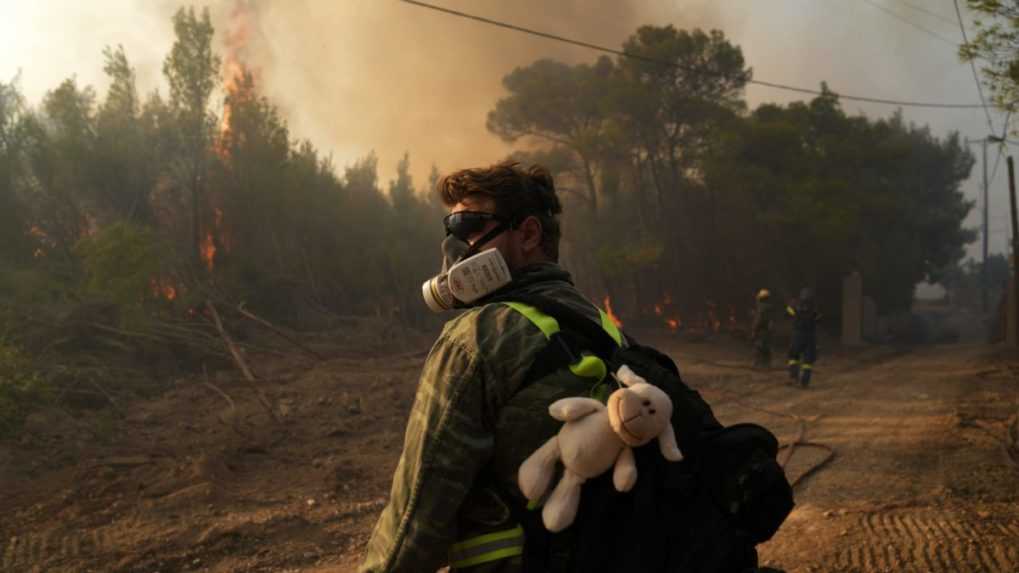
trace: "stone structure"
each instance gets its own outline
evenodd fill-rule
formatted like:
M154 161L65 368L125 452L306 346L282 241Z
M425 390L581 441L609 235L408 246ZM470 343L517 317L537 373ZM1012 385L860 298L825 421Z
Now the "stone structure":
M862 286L862 278L857 270L844 278L842 292L842 344L846 346L854 346L863 344L864 300Z

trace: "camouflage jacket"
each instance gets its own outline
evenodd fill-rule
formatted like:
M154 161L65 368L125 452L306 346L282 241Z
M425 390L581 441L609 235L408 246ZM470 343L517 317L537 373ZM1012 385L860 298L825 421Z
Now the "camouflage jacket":
M592 382L566 372L567 380L550 375L536 381L524 379L538 352L546 347L547 339L530 320L504 304L488 304L472 308L447 323L426 360L406 429L404 447L393 479L389 501L378 520L366 550L360 572L432 572L447 564L449 551L455 542L516 526L509 505L525 506L516 483L516 471L522 461L559 430L560 424L548 414L548 404L560 398L587 394ZM518 272L508 291L535 294L556 299L599 321L598 309L575 289L568 274L557 265L545 263ZM519 557L475 568L469 571L519 571Z

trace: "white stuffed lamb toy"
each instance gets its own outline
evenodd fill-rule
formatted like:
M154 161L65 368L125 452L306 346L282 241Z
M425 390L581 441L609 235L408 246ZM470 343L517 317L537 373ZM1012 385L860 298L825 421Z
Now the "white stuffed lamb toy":
M620 492L629 491L637 480L637 471L632 448L644 445L657 437L662 455L671 462L683 459L671 424L672 402L663 391L647 382L624 365L614 376L624 385L611 394L606 405L594 399L577 397L561 399L551 404L549 411L554 418L565 422L560 431L523 462L519 468L518 481L521 491L529 501L539 500L545 493L555 472L556 462L562 460L565 473L544 505L542 513L543 522L549 531L558 532L569 526L575 518L580 500L581 486L585 481L601 474L614 466L613 485Z

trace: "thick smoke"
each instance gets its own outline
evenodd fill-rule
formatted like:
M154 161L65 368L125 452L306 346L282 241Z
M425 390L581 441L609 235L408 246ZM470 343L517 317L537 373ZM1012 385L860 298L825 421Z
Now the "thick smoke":
M281 108L295 136L309 138L341 167L374 150L379 157L382 181L389 180L402 153L409 152L415 181L422 186L433 163L442 171L492 162L505 156L511 148L485 130L485 116L503 92L500 79L515 68L545 56L570 62L595 61L598 53L435 12L395 0L222 0L209 5L225 56L230 32L243 20L245 42L238 54L257 72L261 89ZM595 0L431 0L443 6L616 48L642 24L719 28L740 47L756 79L815 88L824 80L837 92L907 100L976 102L978 97L969 67L959 62L955 47L872 6L876 3L945 38L962 41L951 3L884 0L849 2L838 0ZM101 46L123 43L138 72L144 92L161 85L161 62L173 42L170 17L181 3L171 0L136 2L109 0L101 8L91 1L86 9L73 2L22 3L0 27L13 46L0 59L0 78L9 79L18 67L23 68L22 86L32 102L71 74L103 91ZM982 111L903 108L905 120L928 125L938 137L954 129L971 138L983 137L989 131ZM991 252L1004 252L1009 233L1003 160L991 191ZM808 96L753 86L747 92L751 107L769 101L782 103ZM847 111L887 117L896 108L845 101ZM965 189L969 197L978 198L981 172L979 163ZM910 8L910 4L942 15L941 19ZM995 130L1001 130L1003 116L994 113ZM976 211L969 224L979 223Z
M503 92L500 79L514 68L546 56L570 62L594 61L598 53L446 15L397 1L357 0L322 2L307 0L300 2L263 2L248 5L256 15L258 35L252 38L252 57L263 66L266 92L282 106L295 131L334 153L340 165L373 150L379 155L384 179L404 151L410 151L414 174L420 184L433 162L443 171L463 166L485 164L505 156L511 148L485 130L485 116ZM907 100L977 102L977 93L968 67L960 63L954 47L865 3L830 0L736 1L569 1L435 0L443 6L616 48L641 24L722 29L730 39L741 46L756 78L817 89L822 80L843 93ZM929 125L938 136L955 129L972 138L987 133L986 119L979 110L955 111L908 108L902 109L906 120ZM888 0L878 3L942 37L962 38L950 24L951 10L943 6L944 21ZM752 106L766 101L786 102L807 96L753 86L747 94ZM888 116L894 107L844 102L849 112ZM1007 235L992 215L992 250L1003 250ZM992 212L1005 213L1005 194L994 192L991 201ZM966 191L976 199L979 188L979 164ZM1004 168L999 168L996 191L1004 190ZM994 114L995 129L1001 130L1002 116Z
M438 13L405 3L355 0L343 2L265 2L251 6L258 15L259 38L266 43L252 52L265 71L265 91L282 106L295 131L334 151L338 163L344 163L375 149L383 170L391 170L404 151L410 152L413 170L420 183L433 163L443 170L492 162L505 156L511 148L485 130L485 116L502 93L501 78L513 69L547 56L571 62L594 61L598 53ZM616 47L641 24L664 22L666 13L676 15L690 11L671 8L669 3L628 3L612 1L510 2L492 0L472 1L442 1L444 6Z

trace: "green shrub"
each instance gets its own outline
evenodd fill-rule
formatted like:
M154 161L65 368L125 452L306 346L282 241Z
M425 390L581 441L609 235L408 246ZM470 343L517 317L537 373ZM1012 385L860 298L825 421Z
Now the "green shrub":
M161 246L156 234L149 228L126 222L118 222L104 228L94 235L83 239L75 246L75 253L80 256L87 276L86 289L91 292L103 294L116 302L126 305L137 305L159 293L154 291L153 285L161 270Z
M41 376L37 373L28 357L17 348L0 340L0 437L10 437L19 431L31 410L48 402L52 397L52 392Z

